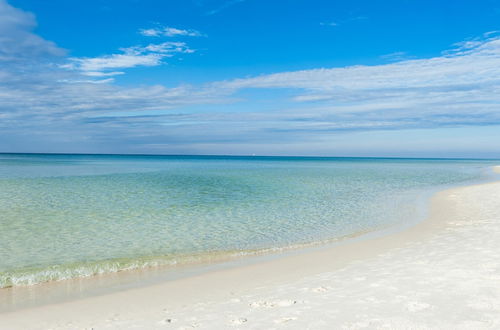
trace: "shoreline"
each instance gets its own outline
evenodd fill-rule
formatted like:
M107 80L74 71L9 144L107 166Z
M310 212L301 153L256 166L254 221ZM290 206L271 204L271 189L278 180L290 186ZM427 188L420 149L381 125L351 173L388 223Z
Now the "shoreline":
M27 309L41 307L45 305L59 304L124 291L144 288L172 281L177 281L216 272L272 262L281 259L295 256L306 255L319 251L330 251L345 245L348 250L351 244L367 240L382 239L406 231L427 220L433 199L438 193L464 186L459 184L422 191L416 198L417 209L420 215L408 223L401 223L367 231L359 232L327 240L302 243L281 247L258 250L240 251L221 253L217 255L213 259L207 258L184 263L141 267L97 274L43 282L32 284L0 288L0 293L4 292L4 297L0 301L0 316L4 313L20 311ZM473 185L494 182L486 176L468 185ZM344 263L350 261L342 259Z
M340 242L368 233L381 231L385 234L402 229L424 219L430 196L436 191L455 186L480 182L487 179L484 162L449 163L424 161L422 169L418 161L406 162L387 162L381 158L381 166L377 161L344 165L337 162L321 164L313 163L280 164L255 175L256 179L247 181L252 171L239 173L241 169L249 170L255 166L233 164L226 166L239 174L231 178L255 190L248 194L250 199L256 198L257 203L240 202L240 194L236 192L235 204L227 207L223 203L212 206L209 196L201 208L195 207L193 213L185 218L174 204L171 214L155 206L157 193L129 200L138 200L138 211L124 212L122 220L120 213L126 211L111 200L95 206L86 203L97 195L104 197L110 193L86 175L95 170L98 180L115 182L115 177L108 178L106 172L99 172L99 166L87 168L74 178L78 181L73 188L73 175L70 171L53 179L49 172L39 176L47 185L47 192L34 192L39 205L45 205L44 200L54 198L63 205L60 210L49 207L24 207L35 203L24 197L30 195L17 188L16 177L6 189L4 201L7 223L15 224L12 230L5 230L5 261L0 280L0 287L26 288L31 285L48 285L55 287L53 283L99 277L99 283L109 274L121 274L157 268L168 271L168 267L196 267L256 256L281 253L287 251ZM276 194L264 195L280 185L278 181L261 185L263 178L279 178L282 170L286 173L298 170L297 174L290 175L292 186ZM95 218L112 217L115 221L95 223L106 234L92 235L93 227L84 224L94 216L84 216L94 206L99 211ZM64 189L77 189L88 180L93 192L75 200L64 195ZM37 174L19 182L23 188L26 183L29 191L37 187L30 182ZM197 218L214 221L215 225L197 227ZM384 171L393 168L395 174L386 181ZM22 232L22 222L34 229ZM7 205L11 198L18 201L13 208ZM23 244L23 235L34 243ZM151 175L165 175L156 168ZM311 166L321 168L317 172L308 170ZM233 210L238 213L237 218L231 220ZM328 176L333 180L332 184L324 182ZM141 218L150 220L142 227ZM217 174L222 164L217 164L217 170L210 174ZM121 175L121 164L114 169ZM6 309L0 300L0 312ZM132 175L141 177L142 170ZM126 223L129 216L136 220ZM394 193L393 198L388 198L387 193ZM228 197L233 188L227 188ZM217 201L226 199L217 195ZM181 226L172 225L180 220ZM352 182L351 174L358 178ZM122 187L120 176L117 185ZM188 196L186 205L192 202ZM294 182L293 176L301 177Z
M408 229L386 236L371 238L327 248L318 248L314 250L232 268L216 270L206 273L142 287L82 298L77 300L35 307L2 314L0 324L11 329L24 328L63 328L74 325L80 327L123 327L138 322L144 327L153 328L160 328L157 318L180 313L184 308L210 302L211 306L223 305L249 295L253 295L263 288L270 292L280 287L312 277L338 273L349 267L361 267L392 251L410 249L414 245L421 247L423 242L430 240L438 234L447 233L454 228L453 221L461 217L468 209L457 201L457 197L464 196L478 190L500 192L500 182L492 182L444 190L433 196L429 210L429 216L423 221ZM261 313L272 312L272 303L264 303ZM273 305L296 305L296 300L284 300ZM234 327L237 322L228 321L224 324L229 328ZM251 321L240 319L240 326L249 325ZM120 319L124 314L131 319L124 324ZM170 322L163 320L165 324L171 323L173 319L169 318ZM500 173L500 166L493 169ZM398 262L397 258L390 265ZM192 315L198 314L193 310ZM322 291L321 286L317 290Z

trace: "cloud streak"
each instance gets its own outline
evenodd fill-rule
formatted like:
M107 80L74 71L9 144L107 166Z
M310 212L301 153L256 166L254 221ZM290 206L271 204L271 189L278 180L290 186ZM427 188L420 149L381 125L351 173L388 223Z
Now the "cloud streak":
M500 100L496 95L500 85L500 38L494 37L472 43L438 57L426 59L405 60L390 64L371 66L354 66L342 68L319 69L279 73L217 83L220 88L239 90L244 89L296 89L294 100L298 102L320 101L331 106L332 111L339 112L381 110L385 109L379 105L381 100L388 111L392 111L391 103L412 113L445 112L451 107L469 109L485 109L492 104L497 105ZM419 108L410 108L409 105L422 106Z
M169 37L181 37L185 36L192 37L199 37L204 35L198 31L190 29L188 30L184 29L180 29L172 27L157 27L159 28L141 29L139 31L140 34L147 37L162 37L160 36Z
M355 16L357 17L353 17L346 19L338 21L330 21L320 22L320 25L323 26L336 27L344 24L350 22L364 20L369 19L365 16Z
M246 1L247 0L228 0L230 1L226 1L223 5L219 7L209 11L205 13L205 15L209 16L217 14L230 7L239 3Z
M163 59L179 54L193 53L194 51L187 46L184 42L165 42L158 44L150 44L146 46L137 46L121 49L122 53L118 54L114 54L91 58L86 57L76 58L69 58L69 63L60 66L63 68L80 71L83 75L97 77L121 75L123 71L108 71L106 70L125 69L140 66L157 66L161 64Z

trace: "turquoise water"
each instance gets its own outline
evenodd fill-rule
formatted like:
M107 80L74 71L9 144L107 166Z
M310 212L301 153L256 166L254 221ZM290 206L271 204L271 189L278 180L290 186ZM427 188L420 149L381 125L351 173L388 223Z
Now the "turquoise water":
M16 286L151 266L214 260L231 256L249 254L353 236L381 229L410 224L422 218L421 200L431 192L447 186L486 179L489 167L499 162L470 160L437 160L264 157L120 156L0 154L0 287Z

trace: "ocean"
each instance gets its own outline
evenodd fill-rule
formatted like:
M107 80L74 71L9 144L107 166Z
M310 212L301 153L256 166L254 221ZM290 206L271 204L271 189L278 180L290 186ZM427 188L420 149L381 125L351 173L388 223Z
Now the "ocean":
M484 160L358 158L272 157L192 156L96 155L44 154L0 154L0 287L21 286L140 268L210 262L248 255L260 254L343 240L373 232L410 226L425 218L428 199L434 192L453 186L486 181L492 178L490 167L499 162Z

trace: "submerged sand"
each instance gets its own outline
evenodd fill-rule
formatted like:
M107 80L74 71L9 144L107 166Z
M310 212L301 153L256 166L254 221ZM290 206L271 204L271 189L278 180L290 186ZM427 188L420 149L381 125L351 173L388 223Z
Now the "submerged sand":
M383 237L354 242L340 246L320 249L245 266L215 271L192 277L78 300L0 314L0 329L282 329L500 329L500 182L446 190L433 197L429 219L406 231Z

